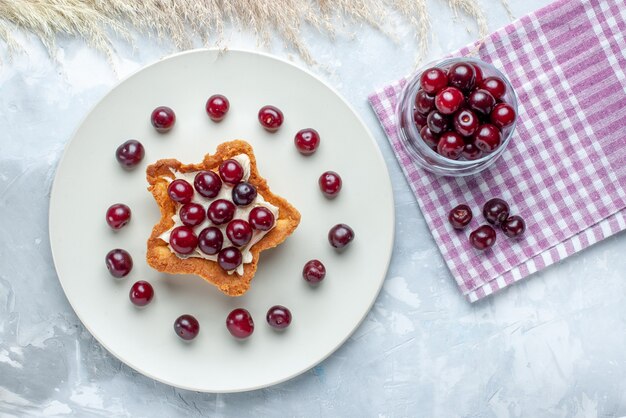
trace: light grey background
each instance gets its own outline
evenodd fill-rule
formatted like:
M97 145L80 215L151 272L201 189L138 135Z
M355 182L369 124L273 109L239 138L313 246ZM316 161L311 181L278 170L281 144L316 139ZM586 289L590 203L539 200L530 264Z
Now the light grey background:
M27 51L10 59L3 48L0 57L0 255L0 416L200 416L419 416L515 417L520 416L618 416L626 414L626 303L626 235L617 235L484 301L470 305L460 295L436 247L380 127L366 102L367 93L414 70L416 49L413 34L405 24L396 27L396 43L365 26L347 26L347 33L333 42L309 30L304 36L320 65L311 69L342 93L365 120L380 145L392 177L396 203L396 241L392 262L382 293L364 323L342 348L316 368L284 384L255 392L225 395L203 394L174 389L136 373L103 350L79 322L63 294L52 263L47 232L47 215L51 180L63 148L83 116L120 78L174 51L170 45L139 38L135 48L116 42L115 73L104 57L75 40L60 39L56 59L52 61L34 37L18 34ZM476 37L473 25L461 19L449 24L453 16L443 0L429 2L434 34L427 60L468 44ZM493 31L510 20L498 1L481 0ZM547 4L550 0L530 0L510 4L517 17ZM256 41L247 33L234 33L229 47L257 49ZM276 41L271 51L281 57L293 56Z

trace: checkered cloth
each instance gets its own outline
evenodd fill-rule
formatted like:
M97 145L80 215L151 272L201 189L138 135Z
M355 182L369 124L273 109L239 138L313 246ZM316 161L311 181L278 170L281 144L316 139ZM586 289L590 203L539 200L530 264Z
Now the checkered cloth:
M400 80L372 94L369 99L384 129L437 244L462 293L472 302L476 301L626 228L626 5L623 0L560 0L501 29L489 36L478 52L479 58L492 63L509 77L519 99L519 116L517 129L506 151L492 167L475 176L460 178L439 177L423 170L412 163L396 132L395 106L398 95L407 80ZM493 197L501 197L511 204L511 214L519 214L526 220L527 230L524 239L515 242L499 231L496 246L480 254L468 244L469 232L485 222L480 211L484 202ZM456 232L447 222L449 209L466 202L474 210L474 219L466 231ZM477 42L454 54L461 56L476 50Z

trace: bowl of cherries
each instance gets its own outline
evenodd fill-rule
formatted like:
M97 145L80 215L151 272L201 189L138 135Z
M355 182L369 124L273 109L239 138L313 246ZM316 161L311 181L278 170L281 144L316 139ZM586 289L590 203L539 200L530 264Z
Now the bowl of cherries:
M407 84L400 95L397 111L399 136L413 161L428 171L445 176L463 176L476 174L493 164L502 154L510 141L515 129L518 111L516 95L508 79L494 65L472 58L452 58L436 63L432 63L419 70Z

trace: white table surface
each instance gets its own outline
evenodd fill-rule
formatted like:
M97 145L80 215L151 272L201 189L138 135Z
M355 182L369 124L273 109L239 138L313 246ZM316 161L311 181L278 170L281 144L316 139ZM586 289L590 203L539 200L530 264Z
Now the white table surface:
M304 35L315 58L326 67L311 69L342 93L364 119L378 141L391 174L396 202L396 246L384 288L368 317L347 343L323 363L291 381L263 390L240 394L214 395L177 390L140 375L108 354L82 326L63 295L52 262L46 226L51 179L68 138L88 111L119 79L175 51L170 45L139 37L135 48L116 42L115 74L104 57L76 40L60 40L55 64L33 36L20 34L26 51L9 61L4 46L0 53L0 247L0 416L178 416L388 416L499 416L618 416L626 414L626 235L619 234L473 306L462 298L436 247L382 131L366 101L367 93L413 70L416 47L407 25L397 26L397 44L365 26L348 26L351 37L341 37L333 42L311 31ZM434 33L428 60L469 43L476 35L467 31L468 23L449 24L451 13L443 1L429 1ZM492 31L510 21L500 2L483 0ZM530 0L510 4L517 17L547 4L550 0ZM250 34L236 33L229 44L231 48L257 49L256 42ZM281 57L294 56L277 41L271 51Z

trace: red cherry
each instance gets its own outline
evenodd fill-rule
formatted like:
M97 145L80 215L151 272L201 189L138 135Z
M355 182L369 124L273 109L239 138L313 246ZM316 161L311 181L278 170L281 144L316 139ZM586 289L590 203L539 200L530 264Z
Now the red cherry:
M190 227L194 227L200 225L205 220L206 216L206 212L203 206L199 204L195 203L187 203L180 208L179 215L180 219L183 224Z
M506 85L503 80L497 77L489 77L484 79L480 86L480 88L485 90L489 92L496 100L502 98L506 92Z
M207 198L212 199L216 197L219 193L221 189L222 185L222 181L220 177L214 172L210 171L201 171L195 176L194 181L194 185L199 194Z
M476 147L475 143L466 143L462 155L466 160L476 160L482 157L483 155L482 151L477 147Z
M206 103L206 111L211 120L218 122L223 120L229 110L230 105L228 100L225 96L218 94L210 96Z
M486 116L490 114L495 104L495 99L487 90L477 89L472 92L468 97L467 102L470 108L481 115Z
M415 100L415 108L419 113L426 114L435 109L435 96L427 93L423 90L419 90L416 95Z
M251 241L253 233L252 227L250 225L247 221L239 219L233 219L227 226L226 230L226 234L228 238L232 243L234 245L238 247L242 247L246 245Z
M491 123L497 127L497 128L502 129L510 125L515 121L516 115L514 109L509 105L505 103L497 103L491 113L490 117Z
M185 180L181 179L177 179L172 181L168 187L168 194L172 200L179 203L184 204L191 202L194 194L194 190L192 186Z
M509 216L510 210L509 205L503 199L497 198L492 198L485 203L483 207L483 216L488 222L492 224L499 225L507 220Z
M492 152L497 149L500 145L501 141L501 133L498 128L493 125L489 124L485 124L480 126L474 135L474 143L481 151L488 152Z
M217 225L221 225L225 223L229 222L233 219L236 208L234 204L230 201L223 199L219 199L212 202L209 207L207 211L207 215L209 219L213 224Z
M173 229L170 234L170 238L169 243L172 248L179 254L186 255L193 253L197 246L198 240L192 228L185 226L180 226Z
M251 226L255 229L261 231L268 231L274 226L275 222L275 218L272 212L268 209L261 206L259 206L252 209L249 215L248 220Z
M457 111L464 102L465 99L463 93L458 88L452 87L448 87L438 92L435 98L435 105L437 109L440 112L445 115L450 115Z
M141 307L148 305L154 297L154 292L153 288L149 282L141 280L134 283L131 288L129 294L130 301L136 306Z
M473 135L477 129L479 125L479 121L477 116L471 110L467 109L461 109L454 115L453 120L454 128L456 132L463 136L469 137Z
M263 128L270 132L275 132L279 129L283 122L284 116L281 110L274 106L268 105L260 108L258 115L258 119Z
M338 249L342 249L349 245L353 240L355 236L354 231L348 225L344 224L337 224L331 228L328 234L328 239L332 247Z
M317 284L322 281L325 277L326 271L325 267L321 261L315 259L307 262L304 266L302 274L304 280L311 284Z
M219 170L219 174L223 181L232 185L239 183L242 179L244 175L244 171L240 163L233 159L228 159L221 163Z
M120 278L125 276L129 274L133 267L133 262L132 258L128 252L122 249L114 249L107 254L105 258L105 263L110 273L113 277Z
M484 78L482 68L481 70L480 66L474 63L471 63L475 71L475 84L476 86L480 86L482 83Z
M232 190L232 199L234 203L238 206L247 206L254 202L257 196L257 190L255 186L247 182L239 182Z
M448 218L451 225L456 229L464 229L471 221L473 217L471 209L468 205L464 204L460 204L451 210Z
M209 227L202 230L198 236L198 248L204 253L208 255L217 255L222 248L223 244L223 234L219 228L215 227Z
M428 126L424 126L421 130L420 132L420 136L429 147L436 147L439 142L439 138L437 135L433 134L429 127Z
M320 142L320 138L319 134L316 130L309 128L300 130L295 136L294 142L297 149L300 153L304 155L308 155L312 154L316 151L319 146Z
M228 247L221 250L218 254L218 263L223 270L227 271L231 271L236 269L242 263L243 259L242 255L239 249L235 247Z
M525 221L519 216L515 215L508 218L501 226L503 232L507 237L511 238L515 238L519 237L524 234L526 228Z
M414 110L413 116L414 122L419 132L427 123L427 115L422 114L417 111L417 110L418 109Z
M447 158L455 160L459 158L465 147L465 143L462 137L458 133L454 132L445 132L441 137L437 146L437 152L441 155Z
M488 225L483 225L478 228L470 234L469 240L471 245L478 250L485 250L491 247L495 244L496 240L496 232L494 228Z
M121 204L115 204L109 207L106 213L106 221L109 226L114 230L118 230L125 226L129 222L131 218L131 210L127 205L119 203Z
M269 309L266 315L266 319L268 324L273 328L278 330L282 330L286 328L290 325L292 318L291 313L289 309L281 305L275 305Z
M328 198L335 198L340 191L342 187L342 180L338 173L332 171L328 171L323 173L320 177L318 182L320 189L324 195Z
M145 151L143 146L139 141L135 140L128 140L119 146L116 150L116 158L118 162L122 167L126 168L130 168L134 167L141 162L145 154Z
M453 87L457 88L464 91L471 91L475 85L475 81L476 77L474 67L468 63L460 62L452 65L448 71L448 84Z
M185 314L177 318L174 323L174 330L177 335L182 339L187 341L192 340L199 334L200 328L199 323L196 318L189 314Z
M226 320L226 326L231 335L239 339L244 339L248 337L253 333L254 329L254 323L252 317L249 312L245 309L241 308L237 308L230 312Z
M435 94L446 87L448 85L448 81L446 73L442 69L438 68L430 68L423 72L420 78L420 86L426 93L431 94Z
M164 133L172 129L176 121L176 117L174 111L170 108L166 106L162 106L155 108L151 115L151 122L154 128L160 133Z
M433 111L428 114L427 120L427 125L430 129L433 134L438 135L450 129L450 121L448 117L438 111Z

